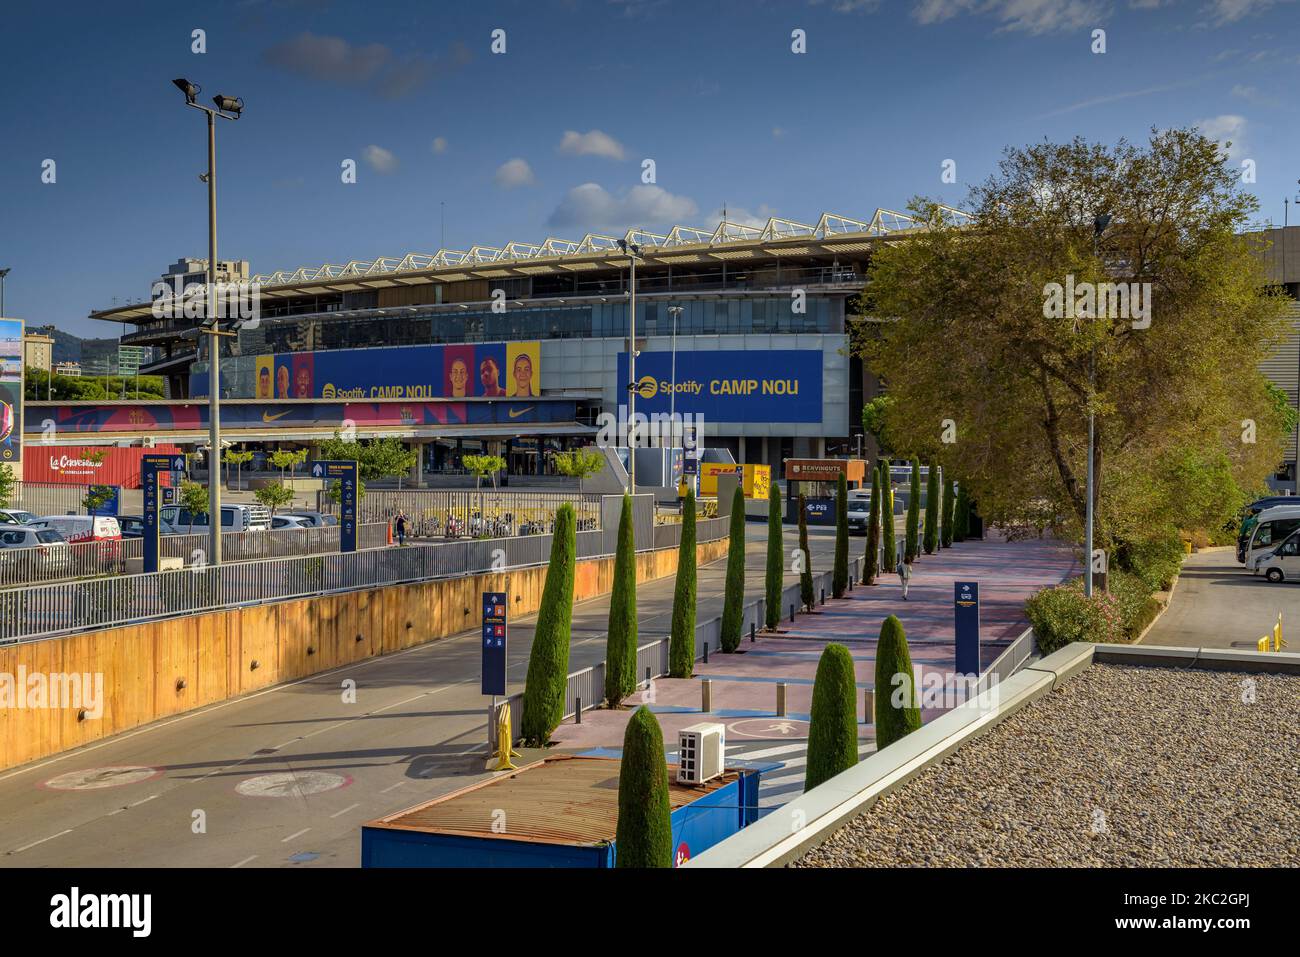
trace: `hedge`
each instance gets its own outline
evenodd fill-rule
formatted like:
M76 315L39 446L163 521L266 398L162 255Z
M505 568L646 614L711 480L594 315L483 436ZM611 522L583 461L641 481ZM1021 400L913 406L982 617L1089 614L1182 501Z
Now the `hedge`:
M636 670L638 641L636 603L636 565L632 500L630 495L624 494L617 534L617 543L608 621L604 694L608 707L617 707L624 698L635 691L637 681Z
M695 643L697 596L697 556L696 503L694 490L689 487L683 506L682 529L679 551L670 636L669 666L671 678L689 678L693 672L695 657Z
M798 497L798 511L799 547L803 556L803 570L800 575L800 597L802 605L810 611L813 607L815 597L811 559L808 543L805 497L801 492Z
M769 486L768 513L768 534L765 576L765 625L770 630L775 629L779 623L781 614L781 601L784 567L784 553L783 530L780 495L778 485L772 481Z
M745 569L745 513L743 491L737 486L733 496L730 524L730 537L726 573L723 611L720 628L720 644L722 652L733 653L740 643L742 635Z
M846 475L841 471L838 481L836 503L836 533L832 582L832 591L834 599L842 597L848 587L848 545L847 486Z
M882 624L876 652L875 691L876 749L882 749L919 728L921 724L919 704L913 669L904 629L897 617L890 614ZM895 682L894 675L905 675L904 681Z
M807 748L805 791L809 790L856 764L858 760L858 730L856 708L856 683L853 659L848 648L840 644L832 643L826 645L820 657L813 688Z
M576 517L571 503L563 503L557 511L551 552L530 654L523 699L520 732L526 744L533 747L545 746L562 719L568 668L573 600L576 547Z
M656 719L644 705L631 715L625 732L619 778L618 803L619 810L616 831L616 868L671 868L673 861L671 814L667 769L662 732Z

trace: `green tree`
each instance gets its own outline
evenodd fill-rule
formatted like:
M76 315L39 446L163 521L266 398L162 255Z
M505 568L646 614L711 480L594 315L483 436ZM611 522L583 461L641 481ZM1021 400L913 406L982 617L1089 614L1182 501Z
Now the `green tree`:
M939 490L938 467L932 463L928 468L926 487L926 497L924 521L924 530L922 546L925 554L932 554L936 548L940 505L939 500Z
M308 449L295 450L275 450L267 457L267 461L274 467L280 470L282 483L288 480L288 474L306 461ZM327 459L336 457L327 455Z
M671 868L673 861L671 814L668 779L662 731L655 717L644 705L631 714L625 733L619 779L618 800L619 810L616 831L616 868Z
M740 644L742 635L745 570L745 508L742 488L738 486L733 495L730 523L730 533L726 571L723 612L720 627L720 643L722 652L733 653Z
M293 489L281 482L276 482L264 485L254 490L254 496L257 501L268 508L274 516L277 509L291 503L295 497Z
M0 507L10 507L17 489L17 480L11 466L7 464L0 464Z
M881 497L880 472L878 468L872 468L871 500L869 515L869 525L864 563L865 570L864 584L871 585L875 584L878 571L878 553L880 546L881 522Z
M968 516L968 502L965 483L963 481L957 491L953 522L953 542L963 542L967 536Z
M897 617L890 615L883 621L876 651L876 663L874 680L876 735L877 748L881 749L920 727L921 723L913 668L903 626Z
M808 791L858 763L858 731L856 711L856 684L854 664L850 651L843 644L831 643L826 645L820 657L813 688L807 749L807 764L804 790Z
M918 555L919 512L921 491L920 486L920 471L919 460L914 458L912 462L912 468L909 492L909 499L906 520L906 532L904 560L910 565Z
M924 200L912 205L928 228L872 257L867 314L892 320L876 324L861 346L870 369L887 381L895 402L884 415L893 442L932 457L941 451L987 522L1039 525L1080 541L1084 522L1088 412L1095 413L1096 547L1109 550L1126 535L1125 524L1155 501L1174 507L1184 474L1175 466L1186 450L1225 454L1235 489L1258 489L1282 456L1286 422L1259 368L1285 335L1286 299L1266 277L1262 235L1245 232L1259 205L1242 187L1240 172L1221 145L1194 129L1154 130L1145 144L1044 143L1007 151L997 172L973 188L967 204L974 225L958 228ZM940 408L980 440L936 448L933 409ZM1254 423L1253 441L1242 442L1245 420ZM1159 514L1154 527L1169 528L1175 516Z
M586 479L599 473L605 466L605 457L598 448L590 446L552 453L552 460L557 472L561 475L578 478L580 492Z
M884 565L881 572L892 572L897 561L894 498L889 462L885 460L880 463L880 479L882 491L881 508L883 543L883 557Z
M689 487L683 505L682 528L675 585L670 637L670 676L676 678L689 678L693 672L695 649L697 586L697 559L696 502L693 488Z
M887 414L894 400L888 395L880 395L864 404L862 413L863 429L874 438L882 457L887 456L893 452L885 432Z
M179 503L182 508L189 513L190 520L188 532L193 533L194 516L199 515L209 515L209 503L210 501L207 486L186 479L182 481L179 493Z
M480 487L481 481L486 478L491 478L495 490L497 486L497 476L506 466L505 460L501 456L489 455L476 455L471 454L462 456L462 462L465 468L476 476L476 490Z
M572 505L566 502L557 509L550 559L534 633L526 679L520 723L521 736L529 746L542 747L549 742L551 734L562 720L569 660L576 553L576 517Z
M805 496L801 492L798 497L798 513L799 547L802 557L802 569L800 573L800 600L804 607L810 611L814 608L815 596L808 538L806 516L807 512Z
M617 707L625 697L635 691L637 680L636 671L638 639L636 604L636 565L632 500L626 493L623 498L618 530L613 582L608 621L605 678L605 695L608 707Z
M239 451L232 449L228 449L224 452L223 459L227 466L232 465L236 466L236 488L241 484L242 470L242 465L251 462L255 456L254 452L245 450ZM227 470L227 483L229 484L228 468Z
M832 591L834 599L842 597L848 587L848 528L847 505L847 482L845 473L841 471L837 484L836 507L836 533L832 579Z
M955 503L956 497L955 482L952 478L948 478L944 487L942 511L941 534L940 543L943 548L950 548L953 543L953 528L955 517Z
M781 616L781 600L784 570L784 557L783 528L779 487L772 481L769 485L769 495L768 534L765 579L765 625L770 630L777 629Z

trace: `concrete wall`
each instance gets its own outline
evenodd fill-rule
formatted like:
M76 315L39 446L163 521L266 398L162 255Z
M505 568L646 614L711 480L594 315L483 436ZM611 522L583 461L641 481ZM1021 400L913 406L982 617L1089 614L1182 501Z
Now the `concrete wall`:
M66 637L0 647L0 675L89 673L103 675L104 708L101 718L78 720L78 708L0 708L0 769L9 768L104 738L166 717L359 661L451 636L476 627L481 591L509 590L512 617L537 611L546 575L545 565L501 574L485 574L267 604ZM612 588L613 558L579 561L575 573L575 602L596 597ZM638 582L676 574L677 548L639 553L636 557ZM725 539L698 545L697 560L701 565L726 556Z

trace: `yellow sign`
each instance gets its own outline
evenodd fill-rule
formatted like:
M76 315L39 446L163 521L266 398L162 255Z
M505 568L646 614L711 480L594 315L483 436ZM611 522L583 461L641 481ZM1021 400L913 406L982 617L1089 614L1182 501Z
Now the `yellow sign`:
M753 499L764 499L768 498L771 479L771 468L767 465L753 463L742 465L722 463L700 463L700 495L705 496L717 496L717 477L722 474L735 474L739 476L743 496Z
M510 758L520 756L519 752L513 750L511 724L510 707L508 699L498 711L497 730L497 750L491 755L499 761L494 770L498 771L515 769L517 767L511 763Z

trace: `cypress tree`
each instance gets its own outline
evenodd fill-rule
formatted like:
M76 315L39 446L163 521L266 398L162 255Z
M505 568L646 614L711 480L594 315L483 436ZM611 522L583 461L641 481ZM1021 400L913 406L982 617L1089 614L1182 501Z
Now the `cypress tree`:
M847 482L845 473L841 471L838 482L836 504L836 534L832 586L833 597L838 599L845 593L848 583L848 529L847 506Z
M856 711L856 687L854 665L849 649L840 644L832 643L825 646L819 661L813 690L808 738L805 791L809 790L856 764L858 760L858 733Z
M953 540L957 542L962 542L966 539L967 523L967 496L964 484L958 488L954 510L954 517Z
M879 469L872 469L872 485L868 535L864 565L865 569L864 584L874 585L878 572L878 562L877 557L880 544L881 492Z
M543 747L549 742L551 734L562 720L569 657L576 554L576 518L572 505L566 502L557 510L550 558L530 654L520 722L520 734L530 747Z
M945 484L942 512L942 522L941 545L945 548L950 548L953 543L953 529L955 518L955 504L956 496L954 479L948 478Z
M775 630L780 620L784 556L783 529L779 488L775 482L770 482L769 487L769 503L767 556L765 584L765 625L770 630Z
M888 460L880 464L880 479L882 487L882 522L884 567L881 572L893 572L897 560L894 498L891 475Z
M798 509L799 547L803 556L803 569L800 574L800 593L801 603L810 611L813 607L815 598L807 531L805 496L801 492L798 497Z
M743 620L744 587L745 575L745 514L743 492L738 485L733 496L729 545L724 594L724 604L720 630L720 644L722 652L733 653L740 643Z
M696 502L693 488L689 488L683 507L682 533L679 551L670 637L670 676L676 678L689 678L693 672L695 656L695 642L697 591Z
M876 652L875 693L876 745L880 750L921 726L920 713L917 701L914 674L904 630L897 617L890 615L882 624ZM895 681L895 675L904 675L902 679Z
M633 693L636 687L637 644L636 583L635 547L632 502L630 495L624 494L618 530L614 574L608 620L605 679L605 696L608 707L617 707L625 697Z
M671 868L673 855L668 776L661 728L653 715L644 705L631 715L625 733L619 779L618 803L619 809L616 831L616 868Z
M932 463L928 469L926 488L926 497L923 542L922 542L924 553L928 555L935 551L937 543L937 534L940 506L939 499L938 468Z
M920 495L920 481L919 460L913 458L909 494L909 500L906 521L906 534L904 560L909 564L913 562L918 554L918 542Z

